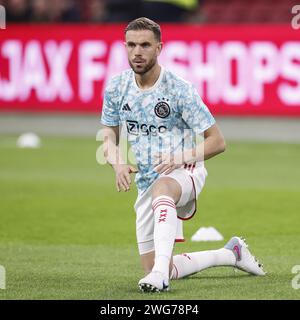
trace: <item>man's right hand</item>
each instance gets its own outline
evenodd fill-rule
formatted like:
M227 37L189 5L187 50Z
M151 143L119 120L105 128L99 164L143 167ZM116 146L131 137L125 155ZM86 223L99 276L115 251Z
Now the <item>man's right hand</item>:
M114 165L113 167L115 171L116 175L116 187L119 193L121 190L121 188L126 192L130 190L131 180L130 174L133 173L137 173L138 171L135 167L128 165L124 164L120 164L118 165Z

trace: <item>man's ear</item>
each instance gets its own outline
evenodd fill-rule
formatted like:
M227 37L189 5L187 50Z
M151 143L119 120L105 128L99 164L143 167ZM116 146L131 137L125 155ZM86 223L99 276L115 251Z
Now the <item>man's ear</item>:
M163 43L163 42L159 42L158 47L158 56L161 52L164 44Z

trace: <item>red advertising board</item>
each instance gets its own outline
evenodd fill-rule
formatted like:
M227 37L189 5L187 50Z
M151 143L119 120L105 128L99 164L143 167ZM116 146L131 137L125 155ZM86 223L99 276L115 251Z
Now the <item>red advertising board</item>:
M164 47L159 60L163 66L195 84L204 101L215 115L257 115L300 116L300 30L295 30L289 25L196 26L186 25L162 25ZM124 45L124 25L11 25L5 30L0 30L0 111L45 111L64 112L68 111L89 112L101 112L103 89L110 78L128 67L126 51Z

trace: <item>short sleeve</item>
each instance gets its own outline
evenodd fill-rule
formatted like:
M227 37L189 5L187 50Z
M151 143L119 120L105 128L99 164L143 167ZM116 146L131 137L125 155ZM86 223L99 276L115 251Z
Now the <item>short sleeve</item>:
M110 126L118 126L119 124L119 111L117 98L116 93L116 91L111 84L106 89L104 93L103 105L101 117L101 122L103 125Z
M189 85L188 89L181 95L180 102L180 107L182 114L183 119L189 127L199 134L203 132L215 124L215 120L211 113L200 97L196 89L193 85Z

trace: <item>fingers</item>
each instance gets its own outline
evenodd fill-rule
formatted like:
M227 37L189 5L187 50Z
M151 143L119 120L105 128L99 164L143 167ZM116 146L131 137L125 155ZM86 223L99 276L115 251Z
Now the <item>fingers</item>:
M161 164L157 166L153 169L156 171L156 172L161 174L162 173L167 170L170 166L170 164Z
M116 188L118 192L122 191L120 190L120 186L117 178L116 181Z
M120 184L122 188L125 192L130 190L131 180L130 173L137 173L138 171L137 169L132 166L129 166L128 168L128 172L122 172L119 176L118 180L119 182L119 186Z
M165 155L167 154L158 153L160 154L155 155L154 165L155 164L154 170L159 173L161 174L162 173L166 170L172 165L172 161L171 160L170 155Z
M173 165L167 169L164 173L166 175L170 174L170 173L176 169L178 167L175 165Z
M125 192L129 190L129 185L124 175L120 175L119 178L119 183L121 186L123 190L124 192L125 190Z
M158 153L160 154L155 155L154 165L155 164L154 170L159 173L163 173L170 165L170 157L166 157L168 156L161 154L163 153Z
M137 173L138 171L135 167L131 166L129 166L129 173Z
M116 184L118 192L122 191L121 190L121 189L125 192L130 190L131 180L130 174L127 172L123 172L118 174L116 180Z
M124 180L119 177L119 179L118 177L116 181L117 191L120 192L122 190L126 192L127 190L126 183L125 185Z
M163 163L162 158L163 158L162 153L158 153L154 155L153 160L153 164L156 166L160 164L162 161Z
M119 193L122 190L126 192L126 191L130 189L129 188L128 184L125 179L125 178L120 175L119 174L116 178L116 188Z
M155 167L154 170L160 174L164 173L166 175L170 174L172 171L176 169L181 167L182 166L177 164L171 163L167 164L161 164Z
M121 190L125 191L125 192L130 190L131 180L130 172L131 173L137 173L138 171L135 167L127 165L120 165L122 166L117 166L113 169L115 169L116 177L116 188L119 193Z
M164 166L169 164L171 159L166 156L160 153L156 155L155 154L153 163L156 171L159 167L159 170Z
M128 190L131 183L130 173L129 175L129 173L125 173L124 175L124 179L126 183L126 186L128 186Z
M167 165L176 164L174 163L179 163L180 157L181 154L177 155L176 155L172 153L168 154L169 153L163 154L164 153L159 153L155 155L154 156L154 161L153 159L154 166L157 166L161 164Z

